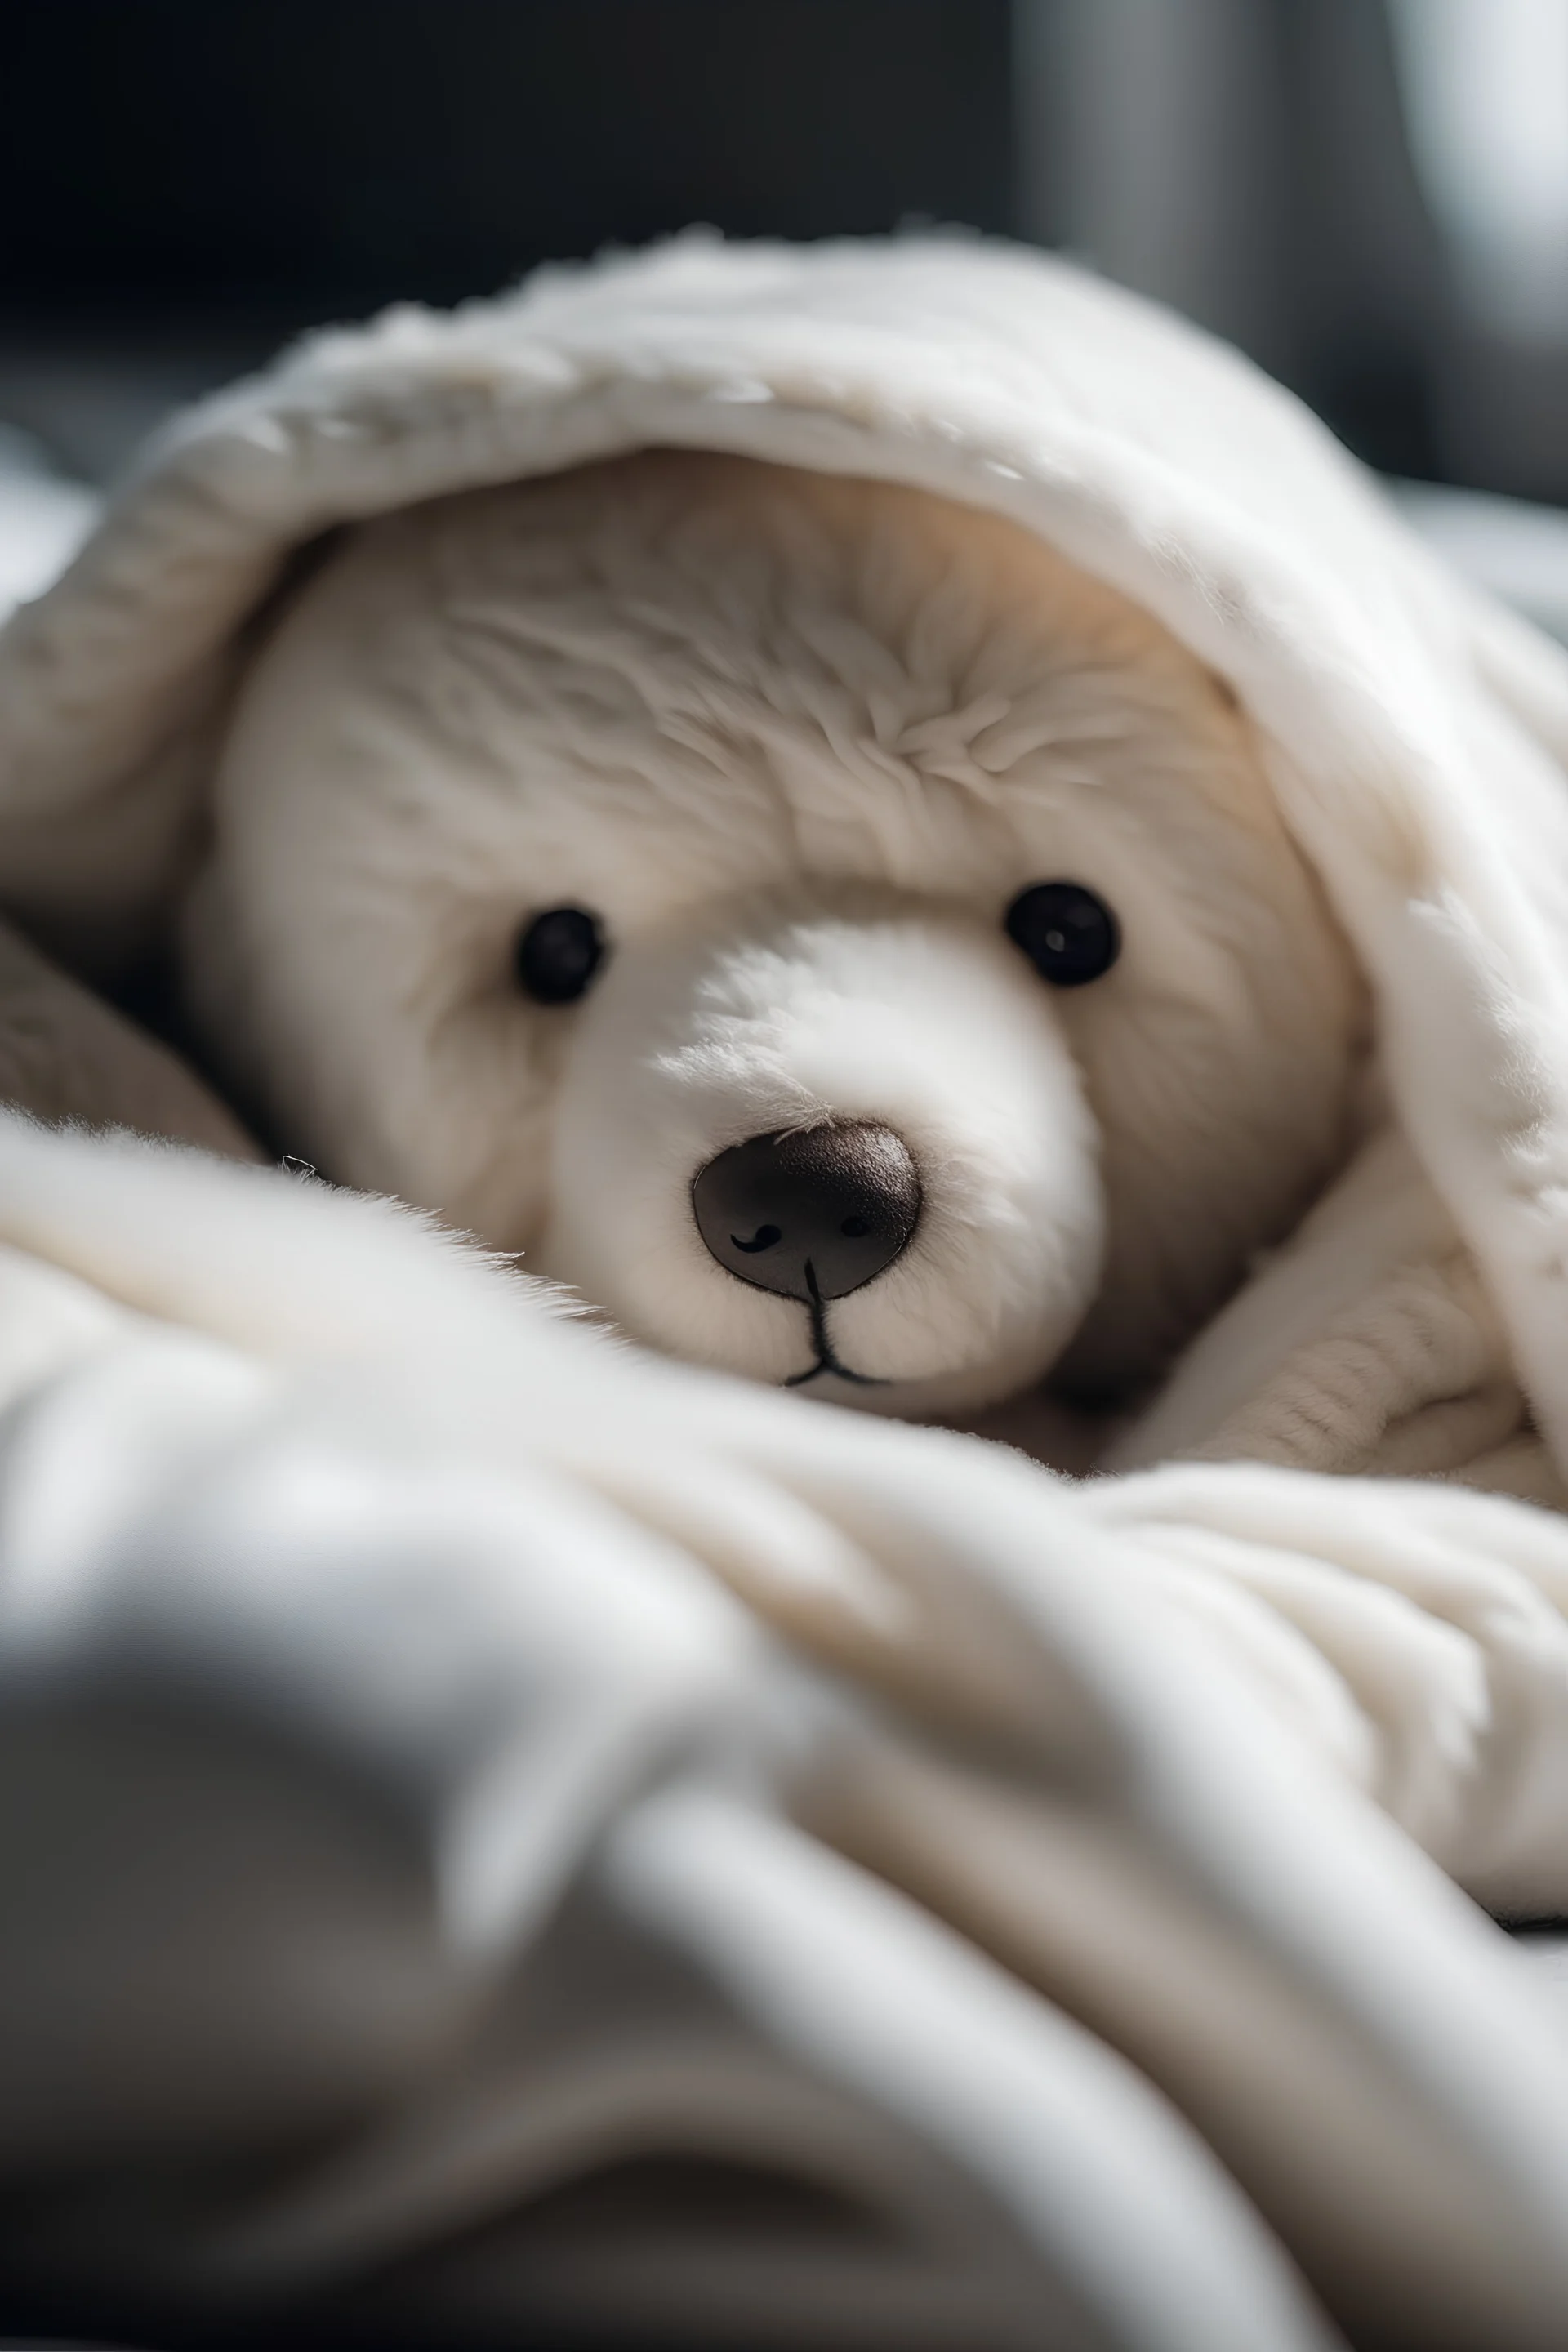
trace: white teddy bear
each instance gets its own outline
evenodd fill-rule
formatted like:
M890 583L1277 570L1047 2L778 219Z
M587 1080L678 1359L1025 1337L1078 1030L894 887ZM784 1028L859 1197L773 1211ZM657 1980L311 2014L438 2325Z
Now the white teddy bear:
M0 1670L40 1851L80 1853L112 1789L135 1867L45 1870L0 1960L16 2179L68 2176L84 2146L256 2151L359 2127L342 2168L299 2170L216 2232L175 2218L136 2259L93 2221L12 2266L46 2314L155 2326L258 2295L304 2316L394 2256L649 2147L830 2185L942 2273L933 2342L1275 2348L1328 2343L1269 2232L1360 2341L1551 2351L1568 2294L1568 2067L1503 1944L1429 1864L1515 1918L1568 1906L1568 1528L1551 1511L1568 1441L1567 685L1553 656L1451 584L1294 405L1185 329L1051 263L960 243L731 252L699 240L436 320L410 311L317 345L174 426L63 580L0 636L0 877L26 929L90 980L173 962L202 1058L272 1146L523 1256L521 1278L384 1203L152 1147L0 1120ZM835 2303L833 2257L723 2273L717 2233L685 2269L574 2272L548 2244L497 2289L505 2325L637 2343L711 2321L727 2343L857 2323L866 2345L915 2342L909 2277ZM16 940L0 1038L13 1100L247 1150L191 1077ZM240 1934L174 1937L209 1801ZM1072 1485L964 1439L807 1409L816 1400L1006 1434L1060 1466L1121 1473ZM61 1950L124 1950L115 2000L58 1997ZM208 1728L169 1762L139 1727L173 1688ZM581 2073L501 2031L513 2000L558 2016ZM355 1812L340 1781L397 1815L414 1876ZM472 2089L483 2031L503 2035L496 2106ZM413 2341L451 2331L439 2269Z
M250 662L216 771L213 836L185 928L189 979L208 1050L287 1145L339 1179L419 1202L575 1290L639 1339L697 1360L889 1412L929 1417L1018 1397L1060 1363L1074 1387L1133 1396L1235 1289L1257 1251L1289 1232L1347 1154L1365 1022L1355 963L1279 812L1237 698L1149 615L1013 523L899 485L820 477L731 457L661 452L415 507L352 532L329 553Z

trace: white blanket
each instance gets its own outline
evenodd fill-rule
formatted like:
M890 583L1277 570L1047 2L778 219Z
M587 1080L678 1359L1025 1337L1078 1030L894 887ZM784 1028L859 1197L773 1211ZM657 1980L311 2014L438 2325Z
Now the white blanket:
M1357 2343L1551 2351L1568 2325L1568 2042L1521 1961L1449 1879L1515 1914L1568 1908L1568 1533L1558 1517L1491 1495L1203 1461L1073 1488L992 1447L826 1412L623 1353L406 1216L292 1177L27 1124L0 1118L0 1865L10 1895L0 1946L0 2284L16 2314L129 2329L271 2312L279 2326L411 2342L1274 2348ZM1558 656L1448 580L1296 406L1192 332L1059 267L967 244L734 253L700 240L437 320L411 311L320 343L174 428L65 576L0 637L0 882L11 910L90 974L158 931L200 819L204 751L242 628L295 546L340 520L655 441L910 480L1010 514L1148 604L1237 688L1262 730L1278 793L1373 987L1393 1112L1389 1133L1334 1211L1334 1261L1396 1274L1415 1216L1464 1241L1545 1445L1568 1448L1568 1027L1561 945L1568 876L1568 685ZM48 1111L131 1117L110 1102L73 1044L50 1053ZM14 950L69 1040L114 1016ZM1208 1405L1268 1358L1246 1318L1201 1372ZM198 1132L190 1098L146 1123Z

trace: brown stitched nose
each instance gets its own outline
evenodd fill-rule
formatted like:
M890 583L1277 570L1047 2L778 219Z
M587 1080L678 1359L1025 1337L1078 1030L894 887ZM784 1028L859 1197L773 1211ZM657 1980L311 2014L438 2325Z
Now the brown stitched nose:
M872 1280L901 1255L917 1227L921 1194L914 1160L900 1136L882 1124L858 1122L760 1135L720 1153L698 1172L691 1188L697 1226L710 1253L725 1270L752 1286L808 1302L843 1297Z

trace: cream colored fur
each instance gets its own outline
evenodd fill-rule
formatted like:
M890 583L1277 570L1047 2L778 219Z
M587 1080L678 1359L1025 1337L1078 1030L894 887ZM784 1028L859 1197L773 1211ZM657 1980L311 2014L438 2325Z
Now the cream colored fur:
M1279 818L1235 699L1152 619L1014 526L919 492L708 456L652 453L546 481L419 506L352 533L297 596L248 674L217 774L213 845L185 932L193 993L209 1040L286 1144L342 1181L409 1197L572 1286L639 1339L773 1381L810 1365L805 1310L736 1282L703 1251L689 1209L691 1178L712 1154L755 1133L852 1117L889 1123L916 1155L925 1207L906 1256L830 1313L839 1358L889 1386L837 1393L915 1413L973 1407L1020 1391L1062 1357L1075 1381L1121 1389L1153 1373L1235 1286L1254 1250L1287 1232L1345 1150L1361 1001L1349 955ZM1006 904L1033 880L1083 881L1117 909L1126 941L1119 965L1091 987L1054 992L1003 934ZM581 1008L539 1008L516 985L512 945L531 914L564 901L597 911L612 942L608 968Z

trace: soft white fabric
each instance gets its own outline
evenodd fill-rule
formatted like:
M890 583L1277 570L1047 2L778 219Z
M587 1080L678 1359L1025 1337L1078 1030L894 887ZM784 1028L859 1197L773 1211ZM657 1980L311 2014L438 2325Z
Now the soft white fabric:
M90 1147L0 1122L7 1300L32 1339L8 1364L0 1528L6 1935L0 1938L0 2062L7 2179L59 2179L48 2229L5 2231L7 2284L70 2315L91 2294L129 2320L233 2305L309 2312L413 2259L416 2338L461 2337L486 2294L509 2326L710 2327L711 2341L1016 2344L1294 2347L1324 2341L1198 2134L1247 2188L1362 2341L1551 2346L1561 2326L1568 2050L1502 1942L1345 1783L1358 1778L1454 1859L1549 1790L1564 1718L1560 1666L1531 1624L1558 1586L1556 1525L1482 1496L1463 1528L1426 1537L1408 1496L1349 1533L1429 1634L1391 1644L1398 1706L1309 1624L1229 1622L1225 1561L1183 1540L1194 1518L1285 1565L1273 1473L1173 1472L1076 1494L994 1448L832 1412L629 1355L584 1328L538 1318L520 1285L399 1213L298 1180L110 1139ZM542 2190L631 2156L689 2153L847 2193L860 2221L803 2220L784 2273L694 2193L658 2261L606 2214L578 2267L528 2220ZM126 2242L69 2168L108 2147L170 2193ZM300 2154L215 2221L191 2218L179 2182L268 2145ZM516 2251L474 2278L441 2250L486 2218L517 2231ZM1520 1692L1506 1755L1486 1738L1490 1673ZM1484 1554L1506 1527L1511 1617L1488 1598ZM353 2126L324 2169L304 2151ZM1277 1495L1293 1529L1308 1523L1295 1486Z
M394 1211L268 1173L29 1127L0 1122L0 1274L15 1322L0 1506L1 1834L14 1903L0 1957L10 2179L57 2184L45 2229L11 2232L13 2277L52 2309L184 2314L275 2295L308 2313L417 2253L416 2341L482 2325L764 2341L1292 2347L1328 2340L1282 2269L1274 2231L1360 2342L1550 2350L1568 2300L1568 2053L1513 1956L1427 1859L1504 1911L1568 1906L1568 1538L1559 1518L1489 1495L1207 1461L1070 1489L993 1448L822 1412L623 1352ZM90 970L157 936L187 872L241 631L298 545L337 522L654 442L907 482L1010 516L1148 607L1236 689L1260 728L1279 802L1370 980L1394 1123L1313 1229L1176 1379L1157 1456L1255 1407L1288 1358L1348 1342L1315 1312L1431 1262L1458 1358L1482 1319L1563 1460L1568 1047L1559 941L1568 890L1568 690L1558 657L1448 582L1296 405L1190 331L1055 264L962 243L729 252L700 239L437 320L413 311L319 343L174 428L66 576L0 638L0 876L9 908ZM852 2259L825 2225L786 2263L709 2226L626 2247L605 2204L588 2240L533 2211L542 2189L629 2156L683 2152L831 2183L860 2202ZM184 2175L267 2153L274 2169L220 2221L193 2216ZM170 2192L142 2227L72 2171L108 2150ZM1349 1427L1352 1447L1444 1398L1392 1347L1389 1414ZM512 2259L442 2263L464 2225L500 2215L519 2232Z

